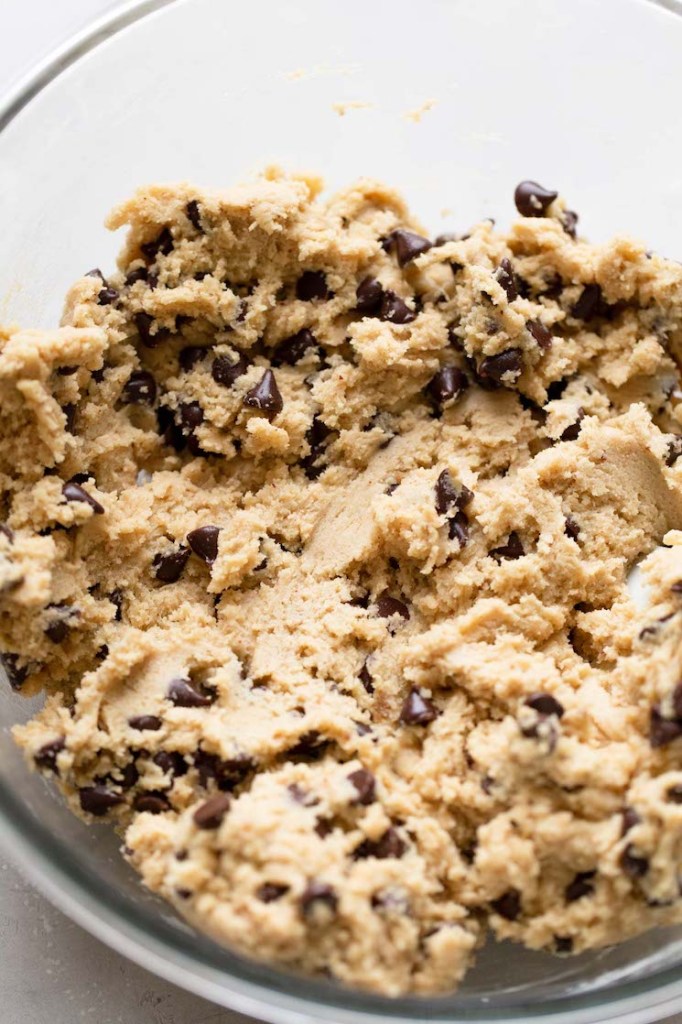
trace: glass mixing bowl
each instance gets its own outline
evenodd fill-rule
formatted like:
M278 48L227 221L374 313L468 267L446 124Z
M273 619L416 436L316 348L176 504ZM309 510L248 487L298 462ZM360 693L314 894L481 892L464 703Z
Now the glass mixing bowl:
M110 267L119 244L101 225L108 208L143 182L187 178L207 187L229 184L270 162L322 172L332 188L366 174L399 186L431 232L464 227L484 216L512 217L512 188L525 176L559 189L582 215L582 229L597 241L620 229L636 235L669 257L682 255L682 132L679 110L682 82L682 6L678 0L386 0L230 0L147 0L126 5L93 27L25 80L0 110L0 321L35 326L55 325L68 283L92 266ZM3 681L0 687L0 827L10 855L65 912L117 950L172 981L228 1007L281 1024L340 1020L365 1024L400 1020L459 1021L647 1022L676 1012L682 992L682 929L651 933L614 949L563 959L490 942L457 995L393 1001L290 975L246 961L197 934L142 888L118 853L119 839L105 827L88 827L73 817L46 781L29 773L11 739L10 726L32 715L36 703L16 696Z

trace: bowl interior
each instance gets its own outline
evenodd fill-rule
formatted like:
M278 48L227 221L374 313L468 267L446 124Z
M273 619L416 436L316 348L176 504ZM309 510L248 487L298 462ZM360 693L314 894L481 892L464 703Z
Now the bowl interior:
M513 185L525 176L559 188L581 215L582 230L597 241L624 230L671 257L682 256L682 135L679 128L679 97L682 93L682 8L638 0L421 0L348 0L341 6L331 0L255 0L239 5L221 0L175 0L91 44L8 122L0 133L0 321L47 327L58 322L62 297L71 281L92 266L111 267L120 243L101 226L108 209L143 182L188 179L206 187L228 185L271 163L321 173L332 190L365 174L398 186L430 232L464 228L483 216L511 219ZM282 1005L292 992L320 1002L312 1016L333 1016L335 1007L387 1016L458 1020L542 1016L556 999L599 1020L589 1005L608 1001L615 985L638 984L682 961L682 929L648 935L615 949L564 960L489 943L458 995L436 1000L390 1002L307 981L299 983L261 966L250 965L192 932L165 904L145 893L118 854L119 839L105 827L88 828L71 816L47 783L28 773L9 735L9 726L31 714L31 704L2 686L0 694L0 806L9 832L41 852L41 869L71 880L81 899L118 926L125 920L198 977L224 978L223 1002L230 1003L230 974L263 988L263 1002Z

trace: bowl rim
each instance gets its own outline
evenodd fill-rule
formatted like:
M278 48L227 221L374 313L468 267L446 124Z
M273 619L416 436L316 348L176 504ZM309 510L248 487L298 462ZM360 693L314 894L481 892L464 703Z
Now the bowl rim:
M161 918L150 927L147 919L93 872L75 864L68 856L54 858L54 844L63 845L26 810L21 802L5 785L0 771L0 847L31 883L68 917L115 951L164 979L223 1007L275 1024L314 1024L318 1022L361 1024L427 1020L433 1024L455 1024L533 1020L564 1024L580 1024L616 1020L623 1024L647 1024L678 1012L682 986L680 967L662 969L638 980L619 982L616 990L602 988L551 1000L537 1006L524 1004L483 1010L436 1005L441 1000L410 996L395 1000L296 975L247 960L227 951L221 963L203 936L187 941L190 933L174 929ZM124 0L109 11L89 22L16 80L0 99L0 133L6 130L31 101L72 65L126 28L173 5L189 3L193 0ZM681 17L682 0L635 0ZM197 946L204 947L205 958L199 961L196 956Z

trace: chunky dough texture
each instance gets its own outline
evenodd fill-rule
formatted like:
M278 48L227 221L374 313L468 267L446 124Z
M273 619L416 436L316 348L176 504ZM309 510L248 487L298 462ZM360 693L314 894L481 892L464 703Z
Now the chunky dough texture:
M399 195L367 179L323 203L316 180L269 171L254 184L215 194L181 186L145 188L113 213L108 224L129 229L116 274L83 276L68 294L62 327L53 331L5 330L0 339L1 452L0 640L11 685L25 693L47 692L45 709L15 734L32 762L55 779L76 812L120 826L126 855L145 881L201 929L253 956L388 994L448 990L462 978L485 932L563 954L610 944L658 924L682 921L682 614L682 477L678 359L682 351L682 269L623 237L598 247L575 238L562 199L539 205L502 235L488 222L429 247ZM649 607L639 611L625 589L627 573L644 558Z

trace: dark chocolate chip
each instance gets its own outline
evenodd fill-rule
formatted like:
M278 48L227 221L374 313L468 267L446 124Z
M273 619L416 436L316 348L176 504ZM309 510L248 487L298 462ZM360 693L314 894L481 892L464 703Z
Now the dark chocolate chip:
M301 460L301 465L309 479L315 479L323 472L326 466L318 461L325 451L327 442L333 432L319 417L315 416L306 434L306 440L310 447L310 453Z
M122 799L121 795L114 792L101 784L97 784L89 787L84 787L79 790L79 800L81 809L86 812L98 817L104 816L109 809L121 803Z
M676 784L669 787L666 791L666 797L667 801L676 804L682 804L682 784Z
M395 828L391 826L378 840L365 839L356 849L353 854L354 859L364 859L372 857L378 859L401 858L407 849L407 845Z
M270 903L278 900L288 892L291 887L285 884L265 883L259 887L256 893L257 898L264 903Z
M529 332L540 348L545 351L551 349L553 337L551 331L547 328L538 320L530 320L526 322L526 327Z
M602 293L598 284L590 284L585 286L581 294L571 309L571 315L577 319L584 321L588 321L603 310L603 305Z
M67 501L86 503L92 508L95 514L104 514L105 509L101 504L77 483L70 481L64 484L62 488L62 493Z
M378 315L384 295L384 291L381 284L377 279L370 277L366 277L358 286L356 290L356 310L361 313L370 316Z
M682 720L682 682L678 682L675 687L672 694L672 701L674 714L676 718Z
M45 635L55 644L62 643L66 638L81 614L79 609L66 603L48 605L46 609L49 620L44 629Z
M196 528L188 533L186 538L193 552L210 566L217 559L218 551L218 540L220 531L219 527L212 525L207 525Z
M509 535L506 543L490 550L489 555L499 561L502 559L514 560L522 557L525 553L520 537L516 531L512 531Z
M566 886L565 893L565 898L566 902L574 902L586 896L594 893L594 886L593 882L596 872L593 870L576 874L573 880Z
M316 806L320 803L320 799L309 791L296 783L292 783L287 786L288 791L295 802L304 806L309 807Z
M671 719L663 717L659 705L654 705L651 710L650 715L650 722L649 737L651 748L659 748L665 746L678 739L682 734L682 717Z
M473 498L473 493L465 486L454 482L447 468L441 472L437 480L435 488L436 500L435 505L437 513L444 515L452 508L462 508L469 504Z
M194 823L199 829L208 830L218 829L231 804L231 797L225 793L220 793L211 797L197 808L193 816Z
M412 726L426 726L435 720L439 713L432 701L422 696L418 689L412 688L403 703L399 717L400 723Z
M577 542L580 535L580 528L577 522L570 516L566 516L564 530L565 534L571 539Z
M670 589L672 593L677 594L682 594L682 580L678 580L671 585Z
M496 899L491 901L491 907L496 913L507 920L512 921L517 920L521 912L521 894L517 889L512 888Z
M243 402L248 407L264 411L270 420L276 417L283 409L283 400L277 384L276 379L271 369L267 369L258 383L246 392Z
M117 290L110 287L105 287L99 291L97 300L99 305L105 306L114 303L119 297L119 293Z
M272 365L276 367L283 365L294 365L300 361L310 349L319 349L319 343L313 333L308 328L303 328L295 334L285 339L279 343L272 354L271 361Z
M584 410L580 406L577 411L577 417L576 421L565 429L560 436L559 441L566 442L575 441L580 434L582 421L585 415Z
M667 453L665 459L666 465L670 467L674 465L682 454L682 435L674 435L671 441L668 442Z
M125 279L125 283L130 287L139 281L148 281L148 271L146 267L141 266L128 272Z
M145 812L153 814L160 814L170 809L171 805L167 796L161 792L139 792L135 797L133 801L133 809L138 812Z
M251 363L241 352L235 360L225 355L217 356L213 361L211 369L211 373L214 381L226 387L232 387L237 379L248 371Z
M494 274L495 280L499 283L506 293L509 302L514 301L518 296L518 291L516 285L514 272L510 260L505 257L501 261Z
M209 352L208 348L200 346L187 346L179 351L179 364L181 369L186 372L191 371Z
M528 180L524 180L517 185L514 195L514 200L517 210L522 216L531 217L538 217L545 216L547 210L551 204L558 196L558 191L548 190L536 182Z
M363 767L349 774L348 779L357 791L357 797L351 802L365 806L372 804L376 798L376 783L374 775Z
M318 907L322 907L331 913L335 913L338 905L338 898L333 887L325 883L313 880L308 883L300 898L301 910L306 917L316 913Z
M620 864L625 874L632 878L642 878L648 871L649 867L649 863L648 859L637 854L636 847L632 844L628 844L623 851L620 857Z
M167 255L173 250L173 237L170 230L166 225L154 240L141 244L140 249L149 262L153 262L156 258L158 254Z
M67 365L69 366L64 366L58 367L56 371L58 375L63 377L67 376L71 376L78 372L78 366Z
M126 403L139 404L147 404L152 405L155 400L157 392L157 388L155 379L151 373L143 370L133 372L130 376L123 389L121 397L122 401Z
M373 680L368 667L368 658L365 658L358 677L359 678L368 694L372 694L374 691Z
M288 759L295 759L307 761L315 761L320 759L324 754L329 745L330 741L316 730L312 730L301 735L293 746L288 749L286 753Z
M0 664L4 669L7 675L10 687L16 691L20 690L28 675L28 667L19 665L19 654L5 652L0 655Z
M120 780L112 780L124 791L131 789L139 781L139 772L134 761L130 760L122 769L119 769L120 776Z
M579 218L578 214L574 211L566 209L563 212L561 216L561 221L565 232L571 237L575 239L577 235L577 226Z
M324 272L308 270L303 273L299 278L296 284L296 295L297 299L305 301L311 301L317 299L323 300L330 297Z
M94 268L87 272L86 272L84 276L93 277L99 278L102 282L102 283L106 284L106 280L102 272L99 268Z
M381 320L401 325L409 323L416 319L417 313L406 304L404 300L391 290L384 291L379 313Z
M214 697L210 695L200 692L192 683L189 679L181 678L172 679L167 690L167 697L175 706L189 708L197 708L210 706L213 703Z
M515 382L522 372L522 353L520 349L511 348L494 355L484 358L478 369L479 375L485 380L491 381L497 384L511 384Z
M565 710L563 706L552 694L537 692L524 699L525 704L540 714L548 716L555 715L559 718L563 717Z
M409 620L410 614L408 607L404 602L390 595L385 591L376 598L375 605L377 613L380 617L389 618L398 615L405 620Z
M431 248L432 244L430 240L414 232L404 229L398 229L392 232L391 239L396 255L399 266L403 267Z
M66 743L66 737L62 736L41 746L34 756L34 762L38 768L58 774L57 761L58 754L65 749Z
M204 420L204 412L201 405L197 400L185 403L180 403L179 410L182 424L188 428L193 429L202 424Z
M159 750L152 758L153 763L160 768L164 774L170 774L173 776L181 777L187 774L188 766L183 756L178 751L173 751Z
M147 714L130 717L128 720L128 725L135 730L143 731L145 730L156 731L162 728L163 722L161 718L155 715Z
M463 237L454 232L444 232L435 237L434 243L434 247L440 247L450 242L455 242L465 240Z
M188 218L193 227L199 232L204 233L204 230L201 221L201 215L199 205L197 199L192 199L186 204L185 211Z
M570 936L554 936L554 951L558 954L570 954L573 950L573 938Z
M12 544L14 540L14 533L12 529L5 523L0 522L0 534L4 536Z
M467 516L463 511L459 510L456 515L448 520L448 533L449 539L458 541L460 548L464 548L468 542L469 536L469 521Z
M169 335L168 331L164 329L157 329L153 335L151 329L155 322L153 317L145 312L139 312L134 315L134 321L142 344L149 348L154 348L168 339Z
M76 411L76 407L73 403L68 403L61 408L65 416L66 424L66 430L70 433L74 433Z
M178 550L165 554L158 553L154 558L152 563L155 569L155 578L160 582L165 584L177 582L183 572L191 553L190 548L181 545Z
M439 370L430 381L425 390L427 395L437 407L442 408L456 399L468 388L468 379L466 375L459 367L452 365L446 365Z

